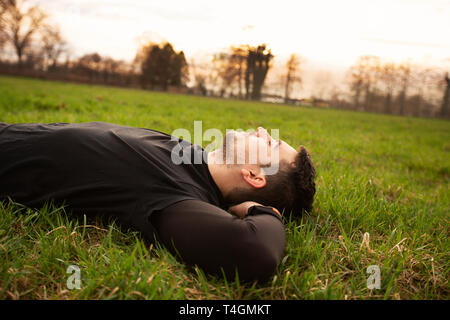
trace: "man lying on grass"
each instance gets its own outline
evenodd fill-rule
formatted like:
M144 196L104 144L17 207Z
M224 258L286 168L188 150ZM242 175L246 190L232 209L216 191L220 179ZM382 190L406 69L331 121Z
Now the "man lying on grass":
M170 251L190 265L197 265L209 273L223 274L234 279L236 268L241 280L266 279L274 273L285 248L285 231L281 213L299 215L305 210L311 210L315 189L315 169L305 148L301 146L297 151L282 140L275 140L261 127L255 132L229 131L220 149L209 152L197 145L155 130L116 125L102 122L73 124L63 123L41 124L12 124L0 123L0 201L9 199L37 209L50 200L57 204L65 204L73 213L91 215L100 213L118 220L122 226L138 230L149 241L159 241ZM277 153L277 157L266 158L258 156L254 162L232 163L224 160L236 155L235 151L245 150L247 160L255 146L259 149ZM201 160L178 164L173 154L182 141L184 145L182 153L190 151L191 160L200 155ZM269 168L277 168L273 174L266 174Z

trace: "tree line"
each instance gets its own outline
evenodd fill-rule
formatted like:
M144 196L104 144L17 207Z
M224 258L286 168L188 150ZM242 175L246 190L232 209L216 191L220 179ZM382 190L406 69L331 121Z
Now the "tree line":
M449 75L440 69L415 65L408 61L401 63L395 63L391 61L384 61L376 56L361 56L348 71L349 88L351 93L351 106L357 110L403 115L438 116L446 117L450 116L449 95Z
M129 62L115 59L93 52L74 59L69 45L56 24L51 22L51 17L36 5L32 5L26 0L0 0L0 72L6 74L15 74L53 79L141 88L151 90L159 90L249 100L268 100L272 98L283 103L320 105L346 109L404 115L450 117L450 84L449 75L440 69L420 66L410 62L398 63L383 60L375 56L361 56L348 70L344 86L330 90L327 99L312 97L308 99L299 99L298 94L304 79L302 70L303 58L297 54L293 54L286 60L282 70L278 70L280 87L276 94L270 94L266 79L273 67L274 53L264 44L253 46L245 44L234 46L210 56L206 61L198 62L192 59L189 63L183 51L178 51L168 42L160 43L146 42L138 50L133 61Z

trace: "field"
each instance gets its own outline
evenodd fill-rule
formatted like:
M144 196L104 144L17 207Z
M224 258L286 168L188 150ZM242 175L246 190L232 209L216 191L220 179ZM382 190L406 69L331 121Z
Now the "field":
M147 247L137 233L123 233L117 226L71 219L62 209L49 205L36 212L14 203L0 203L0 299L449 299L449 240L450 122L442 120L399 117L374 114L199 97L96 86L70 84L18 78L0 77L0 122L14 123L31 122L75 122L102 121L132 126L151 128L170 133L180 127L193 132L194 120L203 120L203 129L246 129L260 126L279 129L281 138L293 146L305 145L310 151L317 170L317 193L312 213L297 221L286 219L287 244L285 254L274 275L267 283L244 283L236 279L225 279L208 275L198 268L189 268L160 246ZM81 274L81 289L67 289L66 282L70 275L66 271L69 265L79 265ZM372 265L379 266L381 273L381 289L369 289L367 268Z

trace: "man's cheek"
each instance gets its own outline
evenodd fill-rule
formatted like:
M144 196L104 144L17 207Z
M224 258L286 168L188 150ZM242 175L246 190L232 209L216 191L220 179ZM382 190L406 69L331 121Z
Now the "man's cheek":
M259 144L258 153L258 158L260 165L270 165L270 164L272 161L272 151L270 145L269 147L267 143L261 143Z
M247 146L247 160L248 164L257 164L259 163L258 150L258 145L257 141L253 141L255 140L251 141L250 141Z

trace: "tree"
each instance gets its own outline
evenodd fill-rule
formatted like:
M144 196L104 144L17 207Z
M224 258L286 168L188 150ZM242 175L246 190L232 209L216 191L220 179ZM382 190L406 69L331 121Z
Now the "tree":
M270 62L274 56L271 53L271 51L266 49L266 45L261 45L256 48L249 48L248 52L247 61L247 66L245 75L246 93L246 98L254 100L260 100L261 96L261 91L268 71L271 66Z
M97 53L93 53L89 54L86 54L79 58L76 64L76 68L83 74L87 75L90 81L96 80L94 79L98 77L98 76L100 72L101 68L102 57Z
M439 81L442 81L442 74L439 70L434 67L428 66L421 66L423 67L416 66L413 73L413 80L416 91L416 97L410 105L409 108L412 114L419 116L430 116L436 113L436 109L434 105L428 102L432 99L434 89L438 88Z
M408 92L409 87L411 82L411 66L409 62L405 62L407 63L402 63L398 68L399 77L400 91L398 96L399 110L400 115L404 115L405 114L406 104L406 100Z
M138 52L135 59L135 63L137 63L141 73L141 84L144 88L149 87L152 89L158 87L166 92L169 86L180 86L184 84L187 78L188 70L188 66L183 51L175 52L171 44L167 42L161 45L155 44L149 44L142 47Z
M8 1L4 0L0 0L0 48L1 50L6 42L6 33L4 32L5 26L4 18L3 17L6 11L7 4L6 2Z
M121 62L117 61L110 57L106 57L102 59L100 71L102 72L103 76L103 81L108 84L117 73Z
M285 102L288 103L289 101L290 91L291 93L292 88L295 83L301 83L303 79L299 76L297 74L299 70L300 62L300 58L295 54L291 54L290 58L289 59L286 64L287 74L286 73L285 92Z
M49 67L53 68L56 67L57 62L60 57L63 53L67 51L67 42L63 38L58 27L54 27L47 25L42 29L42 54L45 62L44 69L47 69Z
M363 74L361 69L356 66L352 66L350 69L349 78L350 76L350 90L353 94L353 102L354 108L358 110L360 107L360 102L363 85Z
M0 28L4 41L12 45L17 56L17 62L20 69L22 66L25 54L30 50L33 38L42 28L47 17L47 15L37 6L33 6L29 7L26 0L3 0L1 4L3 12L1 16L0 24Z
M393 94L397 81L397 69L394 63L384 63L378 67L379 73L379 79L383 85L385 93L385 97L384 112L390 114L388 113L392 113L392 98Z
M248 46L243 45L236 47L232 46L227 52L224 52L214 55L213 59L213 63L214 67L217 71L217 74L221 81L221 91L225 92L228 88L230 90L232 95L235 89L237 89L237 96L242 99L243 95L243 86L244 74L245 66L247 58Z
M450 115L450 80L449 75L450 74L446 73L444 78L445 82L444 81L445 87L445 91L442 103L441 110L441 116L444 117L449 117Z
M354 92L356 105L359 109L360 103L360 96L364 93L364 98L361 106L364 111L369 111L372 109L373 91L377 78L377 70L380 64L380 59L375 56L361 56L357 61L350 69L350 78L351 90Z
M217 86L218 74L216 67L215 69L214 60L210 60L210 56L206 57L207 56L197 56L196 60L192 57L189 63L189 67L192 85L191 90L192 93L201 95L206 96L213 93L213 88Z
M230 61L233 66L234 64L235 70L236 80L238 84L238 96L240 100L243 96L243 84L244 76L245 62L247 58L247 53L244 46L240 46L238 47L232 47L232 54L230 58Z

